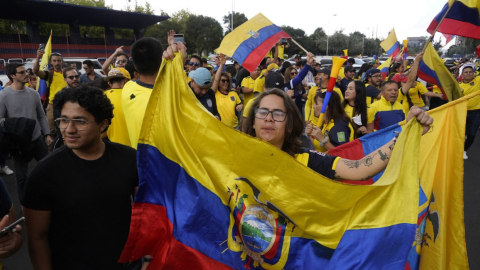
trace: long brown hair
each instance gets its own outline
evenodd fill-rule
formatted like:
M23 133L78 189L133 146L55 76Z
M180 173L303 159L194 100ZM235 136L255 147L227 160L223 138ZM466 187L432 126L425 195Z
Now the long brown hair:
M290 74L292 70L295 70L297 73L297 77L299 73L298 70L297 70L292 67L288 67L284 73L285 83L290 81L291 79L292 81ZM296 90L300 92L300 93L304 90L302 84L300 83L295 87L296 88L291 90ZM285 84L285 85L289 90L290 88L290 84Z
M350 118L346 113L341 102L341 100L338 94L334 91L332 91L330 99L327 105L328 105L325 115L328 116L328 120L342 119L347 122L351 124L351 120ZM324 92L320 92L316 93L314 100L316 104L317 98L322 98L325 102L325 97L327 92L326 91Z
M250 109L248 116L245 120L243 124L242 131L247 134L256 137L255 129L253 127L255 119L255 109L259 108L260 103L263 98L269 95L275 95L281 97L284 101L284 105L286 109L287 114L286 118L285 139L283 143L282 150L292 156L299 153L302 146L302 142L299 138L303 131L303 121L301 116L298 110L296 105L290 97L286 95L285 91L281 90L277 88L273 88L260 94L255 100Z

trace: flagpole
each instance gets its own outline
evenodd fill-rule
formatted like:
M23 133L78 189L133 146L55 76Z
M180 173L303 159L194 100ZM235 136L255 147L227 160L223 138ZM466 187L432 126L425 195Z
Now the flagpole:
M306 53L308 54L308 51L297 42L292 38L291 39L292 43L293 42L301 49Z
M435 29L431 36L427 41L422 51L425 51L428 45L434 37L434 36L439 28L444 19L452 7L456 0L453 0L451 4L449 6L447 10L438 24Z

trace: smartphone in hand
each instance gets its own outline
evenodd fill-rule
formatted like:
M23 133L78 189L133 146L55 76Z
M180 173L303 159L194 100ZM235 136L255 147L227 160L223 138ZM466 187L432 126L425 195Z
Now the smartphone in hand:
M11 230L18 224L25 220L25 217L21 217L21 218L9 225L0 231L0 237L4 236L5 235Z

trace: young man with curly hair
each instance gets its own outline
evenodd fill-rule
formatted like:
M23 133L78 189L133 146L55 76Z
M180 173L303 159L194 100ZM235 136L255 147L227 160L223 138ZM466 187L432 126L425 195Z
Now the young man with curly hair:
M58 93L54 99L54 109L61 112L60 118L55 119L66 144L38 163L28 179L22 203L26 220L29 253L34 269L135 269L128 266L117 263L129 233L131 210L131 196L135 195L138 185L135 150L127 146L101 140L102 133L106 131L113 116L113 107L107 96L100 90L92 86L85 85L74 88L67 88Z

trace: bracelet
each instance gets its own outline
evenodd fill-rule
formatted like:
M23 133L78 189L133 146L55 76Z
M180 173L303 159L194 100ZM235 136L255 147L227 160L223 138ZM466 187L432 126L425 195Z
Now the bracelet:
M320 147L321 145L323 147L329 140L329 138L327 134L324 139L324 141L323 139L320 143Z
M394 131L395 135L392 140L393 142L389 147L389 149L393 151L394 147L399 136L400 132L396 131Z

